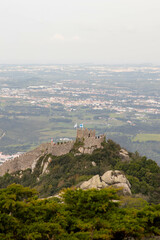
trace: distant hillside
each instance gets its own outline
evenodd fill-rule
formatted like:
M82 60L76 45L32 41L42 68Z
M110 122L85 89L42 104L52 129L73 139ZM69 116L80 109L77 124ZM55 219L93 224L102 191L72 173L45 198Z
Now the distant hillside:
M55 156L51 154L44 154L38 159L34 170L29 169L17 171L17 172L13 174L6 173L3 177L0 177L0 187L3 188L12 183L17 183L37 189L40 193L40 197L45 197L53 195L57 193L64 188L76 186L86 180L97 174L101 176L108 170L121 170L125 175L131 184L131 189L132 193L145 198L148 202L160 203L160 168L155 161L142 157L137 153L128 153L128 159L123 152L120 146L111 140L105 141L102 142L102 148L95 149L92 154L80 153L78 149L83 145L83 141L76 141L69 153L59 156Z

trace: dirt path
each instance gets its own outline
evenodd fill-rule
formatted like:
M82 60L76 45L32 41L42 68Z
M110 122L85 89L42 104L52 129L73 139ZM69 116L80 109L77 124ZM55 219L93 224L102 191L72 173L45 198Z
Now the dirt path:
M4 132L3 133L0 137L0 140L7 134Z

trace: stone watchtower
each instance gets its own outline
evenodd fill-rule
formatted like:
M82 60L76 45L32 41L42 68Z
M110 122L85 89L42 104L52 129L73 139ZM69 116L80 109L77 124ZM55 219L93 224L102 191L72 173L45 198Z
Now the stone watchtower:
M77 129L77 139L83 142L85 144L78 149L80 153L86 153L91 154L94 150L98 148L102 148L102 145L101 145L105 138L105 136L104 135L96 136L95 130L88 130L87 128L85 129L81 128L83 129Z
M80 129L77 129L77 137L75 138L79 139L94 138L96 138L95 131L96 130L88 130L87 128L83 129L84 128Z

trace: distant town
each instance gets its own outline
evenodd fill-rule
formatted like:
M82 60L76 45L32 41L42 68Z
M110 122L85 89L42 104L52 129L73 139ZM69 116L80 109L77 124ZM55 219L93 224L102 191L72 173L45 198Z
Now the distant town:
M4 162L15 158L20 156L20 155L24 153L21 152L17 152L16 154L8 155L3 155L2 151L1 153L0 151L0 164L4 163Z
M52 138L56 141L60 141L61 138L72 138L75 136L73 127L76 122L84 123L87 128L95 128L98 133L107 133L107 135L116 141L120 141L122 145L132 151L140 150L142 154L148 150L148 156L157 160L160 159L159 147L160 137L160 66L145 65L131 66L83 65L0 65L0 151L4 154L10 155L27 151L33 148L42 142L48 141Z
M160 81L160 78L156 79L150 77L160 74L160 67L115 67L111 68L103 66L95 67L91 67L86 67L87 74L89 75L89 79L83 80L67 79L63 78L52 84L47 83L42 85L29 85L22 88L19 85L17 88L5 83L0 89L1 101L8 99L16 99L18 105L18 100L23 100L30 105L41 106L48 108L53 104L61 104L65 107L67 111L74 111L74 107L79 106L90 106L94 109L109 109L120 113L127 112L147 113L156 114L160 114L160 96L151 94L143 92L139 87L137 79L132 80L138 85L134 86L133 89L126 86L122 86L121 82L113 82L111 86L106 85L102 83L103 79L110 81L114 75L125 73L140 73L142 74L148 72L150 78L144 79L146 81L150 84L156 80L159 85ZM83 70L83 67L69 66L71 67L43 66L26 68L23 66L17 66L7 70L12 72L13 82L17 72L33 74L36 72L52 73L52 71L60 71L65 74L67 70L70 70L73 74ZM6 73L7 69L3 68L0 71L1 74ZM88 83L91 78L93 78L92 83ZM1 76L1 80L6 79Z

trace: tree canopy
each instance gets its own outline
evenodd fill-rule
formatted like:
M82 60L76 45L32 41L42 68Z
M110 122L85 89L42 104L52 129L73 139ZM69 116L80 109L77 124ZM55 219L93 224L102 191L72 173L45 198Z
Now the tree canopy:
M109 240L134 239L142 239L142 237L152 236L152 237L160 235L160 205L148 204L145 200L129 197L120 197L117 190L111 188L99 190L91 189L86 191L79 189L66 189L62 191L59 198L39 199L38 194L35 190L15 184L13 184L5 188L0 190L0 239L7 240L49 240L53 239L58 240L85 240L96 239L100 240L105 239Z

